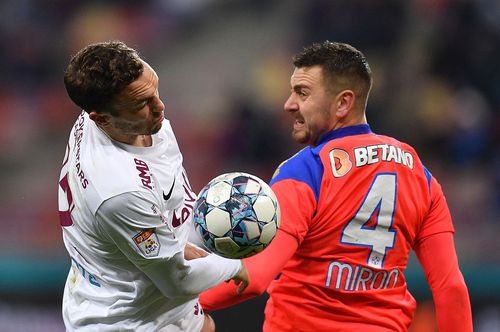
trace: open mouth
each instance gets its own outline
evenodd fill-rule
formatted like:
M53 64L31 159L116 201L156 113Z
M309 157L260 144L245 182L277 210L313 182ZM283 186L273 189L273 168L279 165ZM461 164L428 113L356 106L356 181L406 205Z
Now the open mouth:
M162 122L164 119L164 115L162 114L158 119L156 122L158 124L162 123Z
M302 119L295 119L294 124L294 129L299 129L303 127L304 127L305 123Z

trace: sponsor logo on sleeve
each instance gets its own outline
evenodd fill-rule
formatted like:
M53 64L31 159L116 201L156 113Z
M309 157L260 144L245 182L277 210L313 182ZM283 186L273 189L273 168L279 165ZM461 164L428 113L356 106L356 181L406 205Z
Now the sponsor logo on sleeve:
M136 165L136 169L140 172L139 173L138 175L144 187L145 187L152 190L154 188L153 187L150 168L146 162L137 158L133 158Z
M157 235L154 229L144 229L132 238L134 242L141 252L145 257L153 257L158 256L160 248L160 243Z

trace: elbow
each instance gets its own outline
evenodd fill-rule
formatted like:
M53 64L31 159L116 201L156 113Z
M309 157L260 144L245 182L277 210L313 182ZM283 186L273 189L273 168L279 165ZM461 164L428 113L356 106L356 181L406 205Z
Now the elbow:
M452 283L448 286L453 292L458 293L467 293L467 287L463 278L461 278Z
M199 290L193 289L192 287L188 287L187 283L180 282L174 285L177 285L174 287L170 287L167 289L161 289L162 292L164 296L170 299L183 298L188 298L197 296L200 293Z
M449 278L445 281L441 283L438 287L433 287L436 292L445 292L451 294L466 294L468 293L466 284L462 276L460 274L460 277L453 278Z
M433 290L435 301L437 306L446 306L461 307L465 305L469 305L470 301L467 287L463 279L447 282L443 288Z
M192 297L197 296L201 292L188 278L188 273L178 273L170 276L171 278L160 288L163 295L170 299Z

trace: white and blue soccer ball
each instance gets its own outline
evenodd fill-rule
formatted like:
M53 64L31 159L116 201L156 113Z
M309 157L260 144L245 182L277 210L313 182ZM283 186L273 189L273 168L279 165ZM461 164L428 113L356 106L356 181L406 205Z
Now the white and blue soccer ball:
M220 175L213 179L200 191L194 206L194 220L195 228L200 235L204 243L209 250L221 256L229 258L242 258L251 256L263 250L275 237L280 221L280 210L276 196L268 185L257 176L240 172L233 172Z

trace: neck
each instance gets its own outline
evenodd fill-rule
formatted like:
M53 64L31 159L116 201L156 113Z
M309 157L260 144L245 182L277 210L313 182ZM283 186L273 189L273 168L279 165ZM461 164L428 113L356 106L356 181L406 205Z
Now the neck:
M351 117L339 119L339 121L335 123L331 129L330 130L340 129L340 128L357 125L366 124L367 124L367 120L365 114L361 116Z

